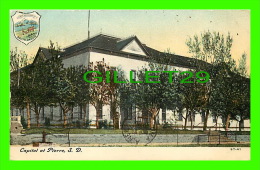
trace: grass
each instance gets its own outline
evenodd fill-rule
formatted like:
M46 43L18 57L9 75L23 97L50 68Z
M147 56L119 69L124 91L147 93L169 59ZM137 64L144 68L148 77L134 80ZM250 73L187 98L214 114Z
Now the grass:
M236 148L243 147L250 147L250 145L249 143L241 144L231 143L233 144L178 144L178 146L175 142L175 144L170 143L168 144L160 144L156 143L146 144L137 144L139 145L133 144L129 144L125 143L127 144L92 144L94 145L88 144L72 144L72 147L232 147ZM64 147L68 146L66 145L67 146L62 146Z
M83 129L75 128L71 129L57 128L32 128L30 129L26 129L21 133L26 134L41 134L44 130L46 133L59 134L64 134L68 133L73 134L122 134L122 130L120 129L115 129L117 130L111 129ZM192 130L178 130L160 129L161 130L157 130L157 134L196 134L200 134L207 133L202 131L196 130L198 131Z
M115 130L97 129L73 129L55 128L30 128L32 129L27 129L22 132L22 133L27 134L41 134L44 130L46 133L59 134L68 134L66 133L75 134L122 134L122 130Z
M225 135L227 133L231 135L233 134L234 136L234 134L239 135L250 135L250 131L230 131L226 132L224 131L219 132L223 135Z
M185 145L171 145L165 147L250 147L250 144L189 144ZM152 147L154 147L153 145ZM155 146L156 148L156 145Z

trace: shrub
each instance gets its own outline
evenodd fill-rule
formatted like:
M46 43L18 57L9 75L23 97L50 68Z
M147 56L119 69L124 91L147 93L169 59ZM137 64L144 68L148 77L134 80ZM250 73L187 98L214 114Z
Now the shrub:
M164 130L165 128L169 128L170 126L170 124L169 123L165 121L163 125Z
M75 123L77 128L81 128L81 124L79 120L77 120L76 123Z
M103 129L108 129L108 124L107 120L101 120L103 121L99 121L99 129L105 128Z
M44 124L47 128L48 127L51 125L50 120L50 118L46 117L45 116L45 120Z
M24 129L27 129L27 124L25 119L24 116L21 116L21 123Z
M87 119L86 122L86 128L89 128L90 127L90 123L93 121Z

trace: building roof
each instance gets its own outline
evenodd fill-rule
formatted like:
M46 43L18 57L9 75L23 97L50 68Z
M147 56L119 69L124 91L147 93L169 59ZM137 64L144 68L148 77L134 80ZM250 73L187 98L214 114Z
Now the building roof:
M117 49L120 50L122 49L128 44L136 38L136 37L133 36L119 41L118 41L116 45Z
M100 34L96 36L89 39L73 45L64 49L63 55L71 54L72 53L79 50L83 49L87 47L91 47L103 49L108 50L117 51L116 44L118 40L120 40L121 39L115 37L103 35L104 34Z
M50 59L52 55L49 49L43 47L39 47L39 50L41 50L47 59Z
M171 54L167 54L163 52L161 52L146 45L141 43L141 42L136 36L132 36L125 39L120 38L102 34L93 37L87 40L85 40L81 42L70 46L64 49L62 53L61 52L61 57L69 56L73 56L73 53L75 53L88 48L94 49L98 49L100 51L108 52L108 51L113 53L124 54L131 57L131 56L135 56L135 59L147 60L150 57L163 57L166 55L172 57L172 64L178 66L189 68L193 68L193 64L192 64L195 59L179 55ZM121 50L134 40L136 40L136 41L140 47L145 52L147 56L143 56L141 55L123 51L121 51ZM40 47L40 48L46 57L48 59L51 55L50 51L46 48Z

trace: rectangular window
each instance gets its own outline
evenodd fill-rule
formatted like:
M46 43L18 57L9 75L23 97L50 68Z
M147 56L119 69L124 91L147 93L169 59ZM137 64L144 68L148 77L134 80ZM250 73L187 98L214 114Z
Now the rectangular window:
M189 123L191 120L191 112L189 110L188 119Z
M103 119L103 107L102 104L100 108L101 111L100 114L101 112L100 119Z
M182 111L180 111L178 115L178 120L181 121L183 120L182 113Z
M132 72L132 80L135 81L136 81L136 76L137 78L136 74L136 70L131 70Z
M132 115L134 120L136 120L136 105L134 103L132 106Z
M114 104L112 100L110 102L110 119L112 120L116 114L117 110L115 107L117 107L114 105L116 105L115 101Z
M82 108L83 110L82 105L80 105L79 108L79 115L80 119L83 119L83 113Z
M216 123L216 116L215 115L211 116L213 117L213 123Z
M24 118L24 109L20 108L19 110L20 112L20 116L23 116Z
M63 114L62 116L63 112L61 107L59 107L60 109L60 120L64 119L63 118Z
M226 122L226 117L222 116L221 117L222 123L225 124ZM215 122L216 122L216 121L215 120Z
M133 105L129 106L128 108L128 106L124 106L123 105L122 110L124 117L124 119L131 120L133 119L133 114L135 114L135 106Z
M162 121L166 121L166 108L163 108L162 111Z
M71 116L72 122L73 120L74 112L73 111L74 107L72 105L70 109Z
M45 107L41 107L42 120L44 120L45 119L44 108Z
M113 110L113 105L112 107L113 103L111 99L110 104L110 119L112 120L114 116L114 114L112 110Z
M132 120L132 106L133 108L132 104L128 109L128 113L127 111L128 115L129 116L127 116L129 120Z
M201 121L204 122L205 120L205 112L203 112L205 111L201 112Z
M53 106L50 106L50 118L52 121L54 116L53 115Z
M192 121L195 122L195 113L192 113Z
M148 111L142 111L142 123L149 123L148 120L149 120L149 116Z
M113 80L114 80L114 71L116 71L116 67L110 66L110 79ZM116 79L118 80L118 73Z
M99 107L99 113L100 111L99 115L100 113L99 117L96 118L101 119L103 118L103 107L102 103L97 103L97 110ZM97 114L96 116L98 116Z

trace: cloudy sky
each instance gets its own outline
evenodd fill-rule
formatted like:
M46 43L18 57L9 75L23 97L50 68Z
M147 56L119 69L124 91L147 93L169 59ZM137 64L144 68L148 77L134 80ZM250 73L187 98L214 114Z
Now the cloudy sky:
M188 49L185 43L188 38L196 34L198 35L208 30L211 31L215 31L225 35L229 32L233 39L232 55L237 61L245 51L248 56L247 62L248 72L250 72L250 10L163 10L91 10L90 19L90 36L94 36L100 33L106 34L122 38L125 38L134 35L138 37L141 42L153 48L162 51L169 49L176 54L190 56ZM40 23L40 32L39 37L28 45L23 44L14 37L13 30L13 26L11 17L16 11L10 11L10 48L12 49L16 47L20 50L24 51L33 57L36 53L39 46L46 47L49 45L49 41L58 42L62 48L81 41L87 39L88 29L87 30L88 20L88 10L75 11L69 10L64 11L36 10L41 16ZM23 11L26 12L33 12L31 11Z

